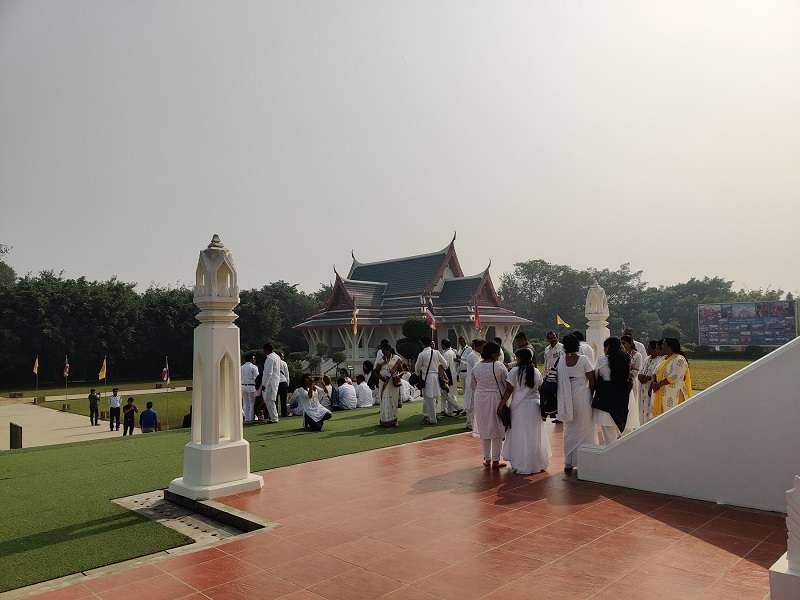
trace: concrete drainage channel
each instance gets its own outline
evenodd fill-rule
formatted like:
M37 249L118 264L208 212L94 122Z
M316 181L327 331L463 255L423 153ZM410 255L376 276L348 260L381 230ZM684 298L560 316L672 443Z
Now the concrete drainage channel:
M205 546L217 543L241 534L269 527L270 523L258 519L254 516L213 501L195 501L173 494L167 490L157 490L149 492L112 500L118 505L159 523L193 539L196 544L182 547L184 551L193 546Z

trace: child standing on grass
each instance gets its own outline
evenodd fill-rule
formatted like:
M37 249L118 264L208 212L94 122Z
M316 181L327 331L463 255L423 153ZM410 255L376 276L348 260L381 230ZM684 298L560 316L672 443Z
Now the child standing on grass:
M138 409L134 403L134 398L130 396L127 400L127 404L123 408L123 436L129 435L133 435L135 419L135 415L138 411Z

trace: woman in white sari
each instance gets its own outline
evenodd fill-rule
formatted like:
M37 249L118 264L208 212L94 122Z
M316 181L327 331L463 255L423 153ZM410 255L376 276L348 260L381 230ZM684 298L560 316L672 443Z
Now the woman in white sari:
M385 427L398 427L398 408L401 402L403 362L400 356L395 353L393 348L386 346L383 350L383 358L375 367L379 373L380 424Z
M511 428L507 430L502 454L509 462L513 472L521 474L533 474L546 470L551 456L550 441L546 425L541 416L539 390L543 380L541 373L535 367L533 353L526 347L515 350L516 364L509 373L506 380L507 386L502 401L508 403L510 397L511 419Z
M646 347L647 351L647 355L644 360L643 365L637 377L636 386L638 389L639 413L639 425L641 426L647 423L652 417L652 407L651 388L660 357L657 351L657 341L651 340Z
M595 443L595 429L591 404L595 378L594 367L588 357L580 353L580 346L577 338L571 334L564 337L562 341L565 355L559 362L558 369L557 419L564 423L563 441L564 447L565 472L570 474L577 465L577 450L582 445Z
M679 340L672 338L665 338L663 342L665 354L657 369L653 386L654 397L653 402L653 416L657 416L675 407L692 396L692 382L688 362L682 352Z
M638 376L643 367L644 358L638 350L631 335L623 335L621 338L623 349L630 358L630 368L631 388L628 411L628 417L625 429L624 428L623 435L631 432L640 426L640 421L639 417L640 413L640 387L638 381Z
M489 342L484 345L481 354L482 360L472 369L470 386L472 391L472 401L475 433L481 438L483 454L483 466L495 469L501 468L506 465L500 462L500 457L505 430L497 414L497 410L504 392L508 373L506 368L499 360L501 349L495 342Z
M304 423L302 428L318 432L322 430L325 420L330 419L331 415L330 411L320 404L316 391L320 389L313 385L313 380L310 374L304 374L302 378L302 386L295 389L290 406L294 414L303 416Z

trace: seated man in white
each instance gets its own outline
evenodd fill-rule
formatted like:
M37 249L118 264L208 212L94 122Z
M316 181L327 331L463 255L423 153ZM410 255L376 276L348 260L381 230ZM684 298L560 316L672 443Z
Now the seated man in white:
M357 397L357 407L359 408L370 407L374 405L374 399L373 392L366 383L365 375L359 373L356 377L356 385L355 385Z
M338 400L337 405L333 406L333 410L349 410L357 408L357 394L354 386L346 381L343 377L340 377L337 382L338 386Z

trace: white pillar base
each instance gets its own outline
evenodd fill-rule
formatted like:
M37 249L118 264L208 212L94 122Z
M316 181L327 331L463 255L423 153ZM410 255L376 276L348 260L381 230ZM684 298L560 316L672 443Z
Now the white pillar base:
M168 487L169 491L193 500L207 500L225 496L233 495L248 491L255 491L263 488L263 479L260 475L250 474L244 479L208 486L197 486L186 482L184 478L178 478L173 480Z
M263 488L263 477L249 473L249 444L245 439L208 446L193 442L188 443L184 449L184 477L173 480L168 487L170 491L194 500L204 500Z
M783 554L772 566L769 571L770 591L770 596L771 600L795 600L800 598L800 572L796 571L792 571L789 567L787 554Z

